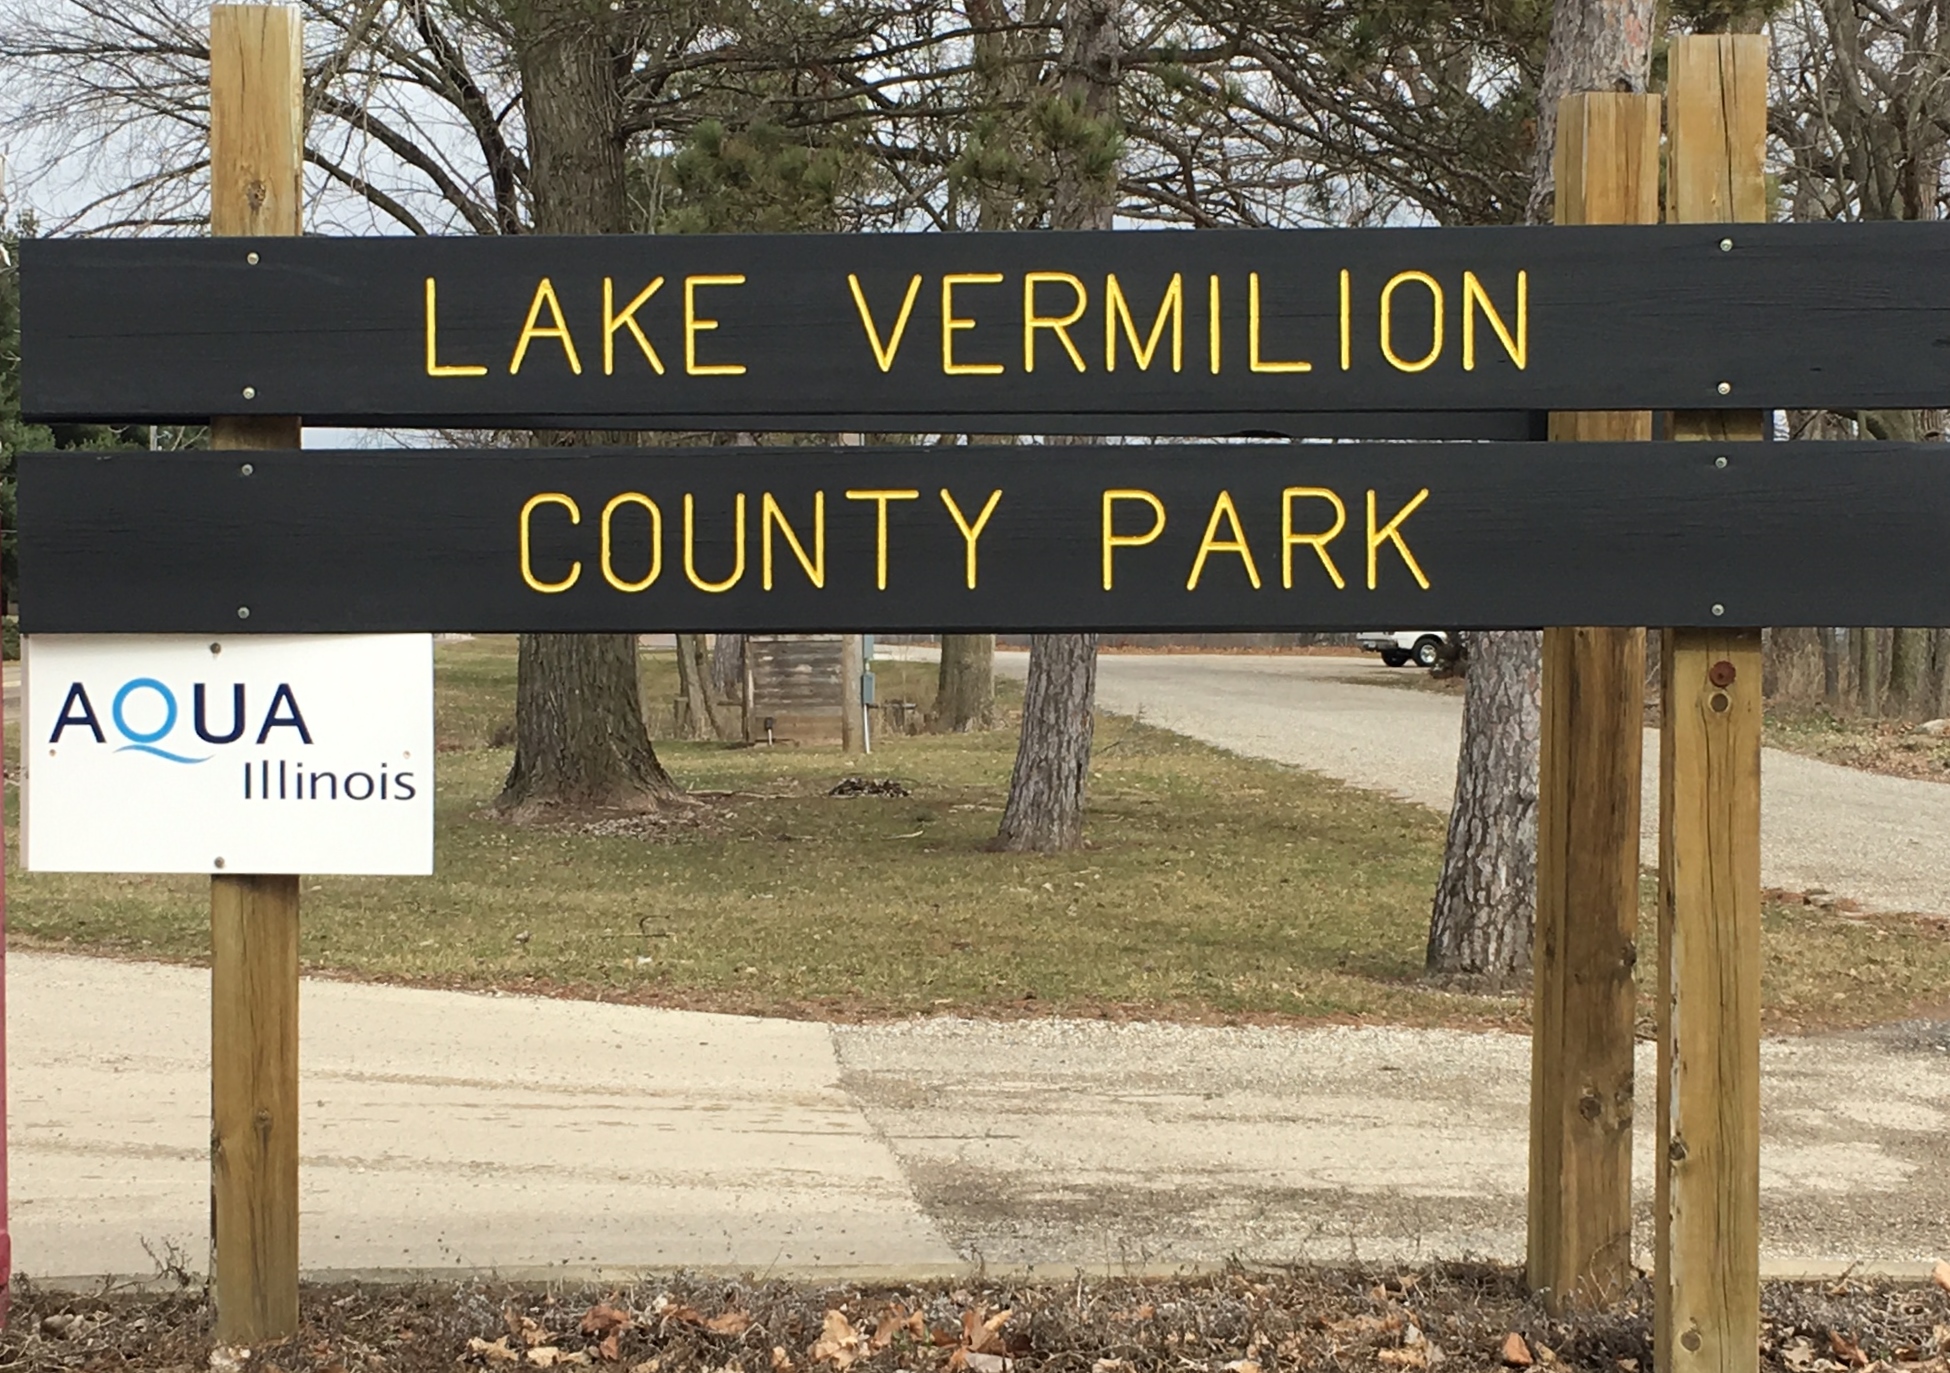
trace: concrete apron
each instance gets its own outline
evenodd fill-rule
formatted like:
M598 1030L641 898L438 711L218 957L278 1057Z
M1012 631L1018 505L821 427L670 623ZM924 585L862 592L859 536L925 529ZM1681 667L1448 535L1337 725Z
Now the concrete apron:
M1522 1258L1529 1048L1524 1036L1378 1028L1287 1029L941 1020L858 1027L308 980L303 988L302 1266L315 1277L607 1280L673 1268L866 1281L987 1271L1161 1273L1246 1262ZM54 1286L150 1277L171 1261L194 1273L207 1267L208 973L195 969L20 952L10 958L15 1240L18 1270ZM1950 1194L1950 1037L1934 1025L1769 1043L1764 1048L1764 1253L1771 1273L1828 1274L1854 1263L1910 1277L1937 1254ZM1644 1045L1638 1181L1642 1222L1650 1202L1650 1054Z

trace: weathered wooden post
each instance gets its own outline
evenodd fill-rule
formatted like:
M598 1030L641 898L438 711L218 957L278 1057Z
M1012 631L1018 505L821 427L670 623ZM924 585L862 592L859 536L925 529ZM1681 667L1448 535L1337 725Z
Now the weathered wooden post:
M1536 927L1534 946L1533 1058L1527 1275L1530 1287L1555 1311L1574 1301L1608 1301L1631 1281L1631 1151L1634 1090L1634 963L1638 905L1645 640L1641 628L1558 627L1544 630ZM1650 224L1658 220L1660 101L1656 95L1580 92L1560 102L1555 153L1556 217L1558 224ZM1551 439L1561 441L1650 440L1651 412L1564 412L1551 417Z
M1664 632L1662 661L1661 822L1658 1000L1659 1088L1655 1357L1661 1373L1740 1373L1757 1368L1759 1144L1761 632L1757 629L1674 628ZM1756 34L1677 38L1669 48L1669 219L1674 223L1764 222L1767 41ZM1673 437L1709 441L1758 439L1764 418L1760 411L1676 412ZM1709 246L1729 255L1742 250L1737 231ZM1729 607L1701 606L1703 624Z
M212 1270L218 1342L242 1346L287 1338L298 1329L298 876L217 874L212 877ZM303 128L302 32L297 10L277 5L216 5L210 19L211 227L216 236L297 236L301 223ZM220 449L299 448L300 418L249 414L254 387L239 393L240 415L212 419L212 447Z

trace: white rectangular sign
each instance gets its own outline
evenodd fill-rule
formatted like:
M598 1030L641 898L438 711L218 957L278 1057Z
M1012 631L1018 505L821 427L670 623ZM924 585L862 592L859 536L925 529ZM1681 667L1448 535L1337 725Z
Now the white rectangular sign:
M433 768L432 643L430 635L238 636L63 635L29 637L24 651L24 856L28 870L155 873L430 874L433 866Z

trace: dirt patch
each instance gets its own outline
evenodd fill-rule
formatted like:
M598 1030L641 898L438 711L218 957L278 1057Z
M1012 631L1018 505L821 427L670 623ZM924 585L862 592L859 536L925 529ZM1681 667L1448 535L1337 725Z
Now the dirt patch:
M688 1278L618 1287L543 1290L499 1284L311 1285L302 1290L300 1336L247 1357L212 1348L209 1307L201 1292L91 1296L44 1293L20 1282L0 1359L10 1369L273 1370L313 1373L592 1366L652 1373L894 1373L1195 1373L1282 1373L1303 1369L1491 1370L1530 1364L1633 1373L1651 1370L1652 1296L1644 1283L1613 1311L1551 1320L1528 1297L1515 1269L1455 1264L1405 1270L1232 1271L1189 1279L1070 1281L1041 1285L966 1282L887 1287L797 1285ZM1946 1373L1950 1294L1924 1287L1845 1282L1825 1285L1769 1283L1763 1290L1762 1366L1802 1373L1883 1363L1908 1373Z
M1912 722L1842 718L1823 711L1796 711L1771 709L1766 723L1766 744L1847 767L1912 779L1950 783L1950 732L1923 732Z

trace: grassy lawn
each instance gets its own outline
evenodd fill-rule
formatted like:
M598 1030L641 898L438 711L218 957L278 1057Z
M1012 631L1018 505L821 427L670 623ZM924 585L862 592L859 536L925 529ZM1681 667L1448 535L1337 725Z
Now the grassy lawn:
M986 1014L1104 1014L1481 1024L1521 1021L1519 1001L1448 993L1418 981L1443 826L1426 810L1270 763L1248 760L1112 715L1099 721L1086 852L1051 858L989 854L1016 742L1013 729L965 737L882 737L871 758L848 759L835 750L659 743L667 768L702 801L680 816L616 818L541 828L511 827L489 809L508 766L515 675L512 640L485 639L439 647L437 876L419 879L312 878L306 882L302 956L313 971L430 985L534 991L716 1009L854 1018L946 1011ZM1926 921L1857 919L1780 905L1767 913L1769 1018L1781 1027L1865 1023L1917 1012L1950 987L1950 933ZM208 949L206 879L21 874L15 864L8 923L15 943L197 962ZM933 666L880 662L880 698L930 699ZM644 685L654 720L676 691L672 659L647 655ZM899 779L909 797L828 797L847 775Z

